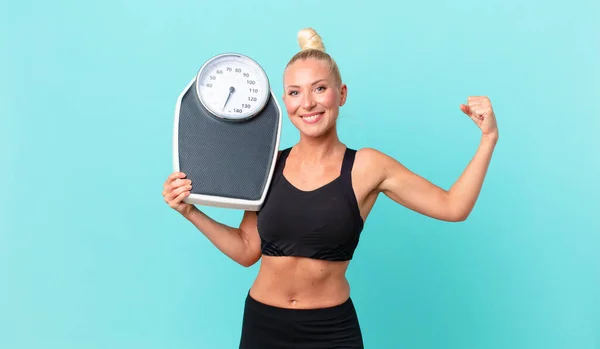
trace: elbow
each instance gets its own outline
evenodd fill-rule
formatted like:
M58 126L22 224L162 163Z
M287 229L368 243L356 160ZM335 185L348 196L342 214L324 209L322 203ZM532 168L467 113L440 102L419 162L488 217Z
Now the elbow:
M465 202L452 197L448 191L447 196L446 207L447 221L452 222L462 222L466 221L470 214L473 208L473 206Z
M260 251L257 253L253 253L248 256L237 261L241 266L248 268L252 266L257 263L260 259L261 255Z
M444 205L443 216L441 219L447 222L465 222L471 213L471 208L464 204L452 198L448 192L446 198Z
M470 210L460 210L462 211L458 211L452 214L449 220L449 221L454 222L462 222L466 221L470 214Z
M462 214L464 215L459 215L453 218L452 222L462 222L466 221L469 215L467 214Z
M462 222L466 221L469 216L471 212L471 209L462 205L451 204L450 206L449 204L450 209L448 211L447 218L446 220L450 222Z
M248 268L254 265L257 261L258 260L242 260L237 263L244 267Z

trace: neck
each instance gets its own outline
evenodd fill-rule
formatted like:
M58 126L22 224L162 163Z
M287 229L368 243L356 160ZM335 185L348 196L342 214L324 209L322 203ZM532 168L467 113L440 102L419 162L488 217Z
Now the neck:
M296 156L305 164L317 163L330 156L338 149L345 147L339 140L335 126L326 133L318 137L309 137L301 134L299 142L294 146L297 152Z

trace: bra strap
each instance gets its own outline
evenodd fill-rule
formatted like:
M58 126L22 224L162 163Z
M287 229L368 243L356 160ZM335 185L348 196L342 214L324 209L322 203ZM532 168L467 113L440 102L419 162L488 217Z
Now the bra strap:
M363 221L358 204L355 192L352 183L352 171L357 151L356 150L347 148L343 160L341 177L342 181L341 182L343 186L343 190L349 201L354 212L354 216L356 220L356 223L362 225Z
M346 149L343 160L341 172L341 176L343 177L345 181L349 181L350 184L351 182L351 172L353 167L356 151L356 150L348 148L346 148Z
M277 160L276 165L274 172L274 177L278 178L282 175L285 164L291 148L287 148L283 150L282 150Z

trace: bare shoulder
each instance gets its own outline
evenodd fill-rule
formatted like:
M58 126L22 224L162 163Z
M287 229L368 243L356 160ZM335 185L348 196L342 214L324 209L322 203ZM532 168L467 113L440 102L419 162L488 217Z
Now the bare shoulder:
M371 188L377 188L386 178L386 174L389 173L389 169L398 163L396 160L384 153L376 149L375 148L364 148L358 149L356 153L353 171L360 180L368 182Z
M357 159L361 159L364 161L386 161L382 158L384 158L388 156L382 152L378 150L373 148L365 147L366 148L362 148L358 149L356 155Z
M398 162L396 160L384 153L376 149L372 148L362 148L357 151L355 161L356 166L360 168L365 168L371 171L383 170L386 167Z

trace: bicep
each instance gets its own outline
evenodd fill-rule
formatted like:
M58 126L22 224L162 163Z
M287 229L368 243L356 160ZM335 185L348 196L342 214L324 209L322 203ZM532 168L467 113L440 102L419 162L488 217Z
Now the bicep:
M258 245L260 248L260 238L258 233L257 220L257 212L253 211L244 211L242 219L240 223L239 228L242 232L246 240L252 245Z
M261 257L261 241L258 233L257 222L257 216L256 212L250 211L244 211L243 217L238 228L242 238L246 243L246 251L244 261L240 263L245 266L250 266L257 262Z
M378 166L381 170L381 179L378 190L394 201L414 211L433 218L446 221L456 221L457 217L452 206L448 192L419 175L413 172L396 160L384 154L378 154Z

